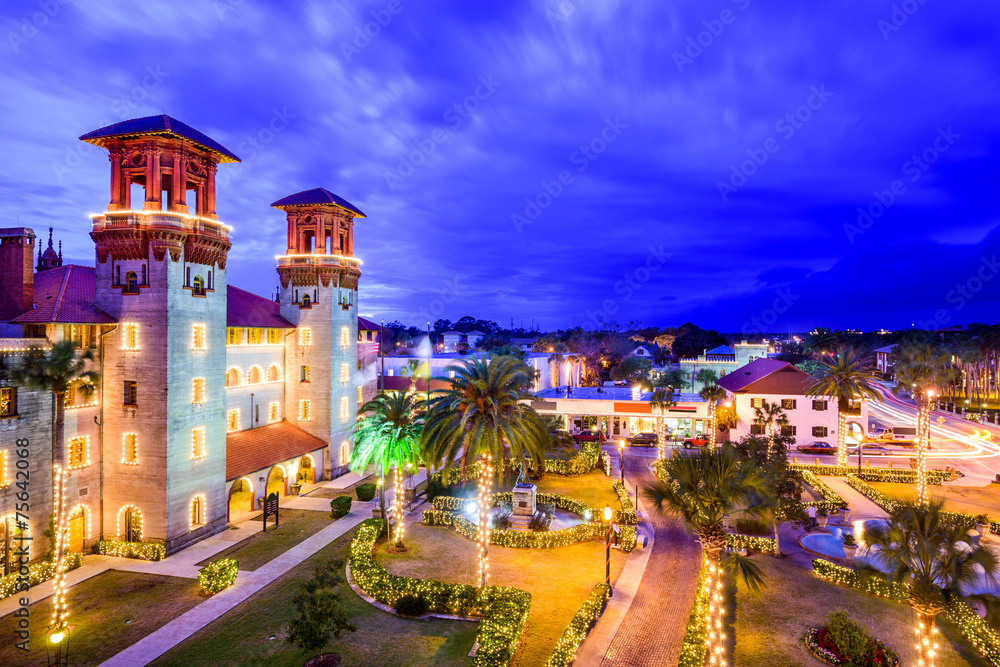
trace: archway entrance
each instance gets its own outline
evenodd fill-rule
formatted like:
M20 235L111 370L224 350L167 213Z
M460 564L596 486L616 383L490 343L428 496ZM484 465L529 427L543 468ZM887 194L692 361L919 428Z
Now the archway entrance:
M141 513L135 508L131 506L127 506L123 511L122 515L123 540L127 542L140 542L142 538L142 522Z
M253 489L251 481L244 477L235 481L231 487L228 505L227 516L228 521L234 516L253 510Z
M304 483L308 484L312 484L316 483L316 479L314 463L312 458L310 455L306 455L301 458L299 468L297 474L297 482L300 484Z
M286 483L286 477L284 469L280 466L274 466L270 472L266 483L265 498L272 493L276 493L280 496L287 496Z
M78 506L73 511L69 517L69 542L68 547L70 552L79 553L84 553L86 534L86 520L85 511L82 506Z
M846 422L846 435L845 433L846 441L850 444L856 444L862 441L866 435L864 429L858 422Z

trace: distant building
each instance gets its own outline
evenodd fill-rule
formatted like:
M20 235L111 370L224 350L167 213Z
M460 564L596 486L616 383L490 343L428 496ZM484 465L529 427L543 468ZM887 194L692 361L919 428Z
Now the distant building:
M644 345L640 345L630 352L628 356L641 358L648 359L652 359L654 355L649 348Z
M723 345L710 350L705 350L703 354L693 359L680 359L678 365L689 385L685 389L694 393L700 392L705 384L697 378L702 369L715 372L716 377L720 378L737 369L757 359L767 358L770 350L768 343L751 343L744 340L732 347Z
M473 330L466 334L466 341L470 349L477 348L479 343L482 339L486 337L486 334L482 332L477 330Z
M457 352L459 344L463 341L463 333L456 331L449 331L441 333L441 350L447 354Z
M889 372L892 367L890 360L895 345L890 345L874 349L877 370L883 374L883 375Z

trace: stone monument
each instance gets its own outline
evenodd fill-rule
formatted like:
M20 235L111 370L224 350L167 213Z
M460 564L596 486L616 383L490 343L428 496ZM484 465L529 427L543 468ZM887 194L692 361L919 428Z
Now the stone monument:
M514 487L512 491L512 511L514 515L520 515L531 516L535 513L536 507L536 485L525 482L519 482Z

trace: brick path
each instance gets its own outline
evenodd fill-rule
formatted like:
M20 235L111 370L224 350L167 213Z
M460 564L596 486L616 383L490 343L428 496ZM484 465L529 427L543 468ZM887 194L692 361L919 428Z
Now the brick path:
M611 645L602 665L655 666L668 666L677 664L694 594L700 563L700 547L688 533L679 519L651 513L649 519L655 534L655 542L639 588L620 628ZM651 482L655 479L648 469L649 459L642 457L626 457L626 472L629 480L642 486Z

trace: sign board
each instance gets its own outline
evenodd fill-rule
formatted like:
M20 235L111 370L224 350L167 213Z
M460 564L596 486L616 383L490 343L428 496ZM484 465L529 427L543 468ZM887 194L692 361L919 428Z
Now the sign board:
M276 528L279 524L279 498L277 493L274 492L262 499L263 513L262 517L263 523L263 532L266 532L267 520L269 516L274 516L274 524Z

